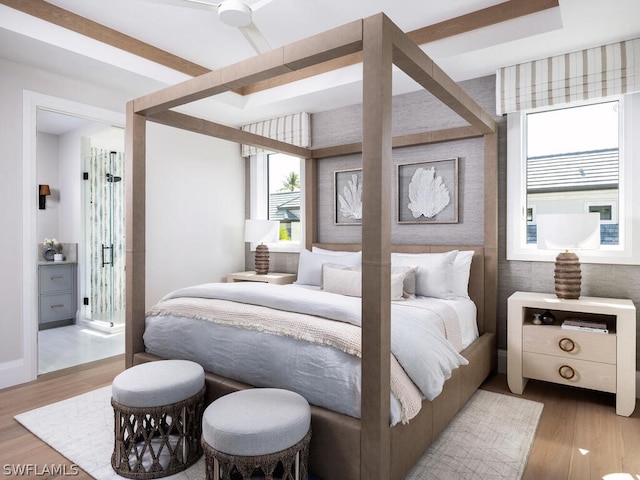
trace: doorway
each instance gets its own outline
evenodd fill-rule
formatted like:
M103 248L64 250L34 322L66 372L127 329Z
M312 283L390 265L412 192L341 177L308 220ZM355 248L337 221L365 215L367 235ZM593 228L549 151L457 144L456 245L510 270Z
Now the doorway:
M51 97L43 97L45 102L34 102L31 126L33 138L30 184L39 184L41 137L49 136L48 145L58 145L59 166L46 168L53 194L48 200L55 220L48 219L43 229L39 216L43 212L34 206L29 208L35 212L31 232L34 247L46 238L55 237L62 243L77 247L75 314L72 325L40 330L38 326L39 302L38 282L29 275L24 283L32 282L32 289L25 289L25 295L35 294L32 301L25 301L25 306L34 306L30 312L25 311L25 324L30 323L32 336L32 379L38 375L124 353L124 313L116 320L116 309L112 308L114 316L106 319L107 325L119 328L100 329L101 324L90 317L96 310L85 312L85 297L92 307L92 295L85 280L93 277L88 259L94 255L95 248L87 246L87 240L98 236L91 232L87 220L90 216L103 218L104 211L94 195L85 197L85 174L89 158L100 150L117 151L112 163L103 166L105 175L104 188L115 187L116 193L104 195L108 207L118 204L121 227L114 229L110 239L105 245L113 246L113 256L105 249L105 260L124 271L124 255L116 262L116 249L124 250L124 144L123 115L56 99L51 100L55 106L47 105ZM119 297L114 293L118 281L113 281L101 298ZM30 264L28 271L33 271L33 265L41 261L40 257L25 255ZM124 300L124 278L121 279L122 292L119 296ZM112 218L105 225L112 226L119 222ZM49 124L46 129L54 127L54 131L44 133L45 123ZM116 279L115 273L106 277ZM122 201L114 200L120 194ZM97 224L94 230L103 228ZM121 118L116 124L114 117ZM92 205L97 206L91 214ZM108 172L113 177L105 177Z

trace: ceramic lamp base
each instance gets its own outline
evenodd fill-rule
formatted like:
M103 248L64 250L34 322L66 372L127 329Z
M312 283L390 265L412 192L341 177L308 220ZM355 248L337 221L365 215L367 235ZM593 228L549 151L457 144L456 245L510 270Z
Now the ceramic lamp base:
M581 271L579 259L575 253L569 252L562 252L556 257L555 272L554 272L556 296L563 299L577 299L580 297L581 285Z
M269 251L267 246L263 244L259 244L256 248L255 254L254 267L256 274L267 274L269 269Z

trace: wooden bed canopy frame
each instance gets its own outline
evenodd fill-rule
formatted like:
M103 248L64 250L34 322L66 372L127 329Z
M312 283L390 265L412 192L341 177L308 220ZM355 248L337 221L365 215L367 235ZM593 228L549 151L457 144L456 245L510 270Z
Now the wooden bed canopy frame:
M360 479L385 480L398 477L391 465L392 433L389 424L390 398L390 316L391 188L392 148L404 147L479 137L484 137L484 245L473 247L482 259L482 309L478 317L480 333L489 335L494 354L497 298L497 129L495 121L412 41L383 14L377 14L203 75L131 101L127 105L126 151L127 165L126 262L126 367L136 363L136 356L144 357L145 293L145 123L150 121L190 131L305 158L306 244L308 248L317 241L317 160L324 158L362 152L363 188L362 249L363 260L362 313L364 319L362 337L362 393L359 464ZM361 50L363 60L363 110L362 143L312 149L299 147L170 110L175 107L345 56ZM392 138L392 68L394 64L466 121L468 126Z

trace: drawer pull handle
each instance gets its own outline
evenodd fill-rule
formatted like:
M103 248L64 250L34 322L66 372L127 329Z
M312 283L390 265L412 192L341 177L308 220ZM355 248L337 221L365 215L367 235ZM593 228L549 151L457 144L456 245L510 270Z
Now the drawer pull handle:
M572 380L575 376L575 370L571 367L567 365L563 365L559 367L558 372L561 377L567 380Z
M52 281L60 280L65 278L64 276L60 275L58 276L54 276L50 277Z
M565 337L561 339L560 339L558 343L559 348L565 352L571 352L576 349L575 348L575 342L569 338Z
M59 304L55 305L53 305L49 308L55 309L56 308L63 308L64 306L64 304Z

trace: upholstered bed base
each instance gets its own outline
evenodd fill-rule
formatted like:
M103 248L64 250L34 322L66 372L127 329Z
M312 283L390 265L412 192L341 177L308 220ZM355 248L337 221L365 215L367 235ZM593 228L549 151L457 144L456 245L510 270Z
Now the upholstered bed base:
M406 425L399 424L391 429L391 480L400 480L411 468L433 440L466 402L488 375L495 365L496 344L495 333L485 333L475 342L462 352L469 364L458 369L446 383L443 392L433 401L424 401L421 412ZM311 440L309 464L310 472L324 480L360 480L360 420L321 408L312 406L312 423L313 435ZM250 386L206 371L205 379L207 388L205 406L221 396ZM134 365L160 359L160 357L145 353L136 353L134 357Z

